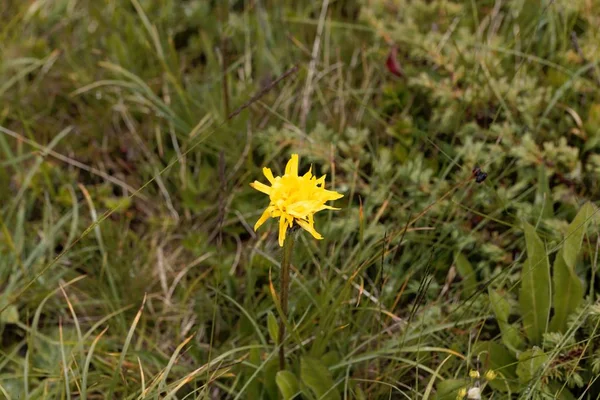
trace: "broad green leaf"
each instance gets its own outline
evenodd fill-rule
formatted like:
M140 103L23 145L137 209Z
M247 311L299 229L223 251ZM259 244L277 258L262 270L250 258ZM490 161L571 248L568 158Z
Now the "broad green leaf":
M579 305L583 299L584 293L584 288L582 282L573 270L569 268L564 259L563 254L564 248L560 250L554 263L554 274L553 278L554 288L553 292L554 314L550 324L550 331L554 331L565 332L567 325L567 320L569 316Z
M552 381L547 386L549 392L553 394L554 398L558 400L576 400L576 398L562 382Z
M552 194L549 187L548 177L546 171L545 165L540 165L538 168L538 185L536 193L535 204L543 209L542 216L545 218L553 218L553 207Z
M273 343L278 343L278 324L276 318L273 313L269 311L267 315L267 326L269 334Z
M525 222L524 227L527 252L527 259L524 264L521 276L522 281L520 290L519 299L525 332L530 341L535 344L541 343L543 335L547 329L550 310L551 289L550 286L550 268L544 244L535 231L535 228Z
M488 384L497 391L506 392L510 389L511 392L516 393L521 390L521 386L517 382L517 376L516 372L517 360L505 346L494 342L487 341L483 341L477 343L474 347L474 354L487 364L490 369L494 370L498 374L497 378Z
M568 228L563 247L563 257L568 267L572 270L574 270L577 259L582 243L584 234L588 223L594 212L594 208L592 204L587 202L580 210Z
M0 323L7 324L15 324L19 322L19 317L18 308L13 304L14 305L9 305L5 310L0 313ZM0 304L0 309L2 305L3 304Z
M340 356L336 351L329 351L321 357L322 364L329 368L330 367L337 364L341 361Z
M575 267L578 255L581 249L583 238L587 225L593 214L594 208L592 204L588 202L581 209L568 227L563 247L559 252L554 263L553 288L553 294L554 314L550 326L550 330L564 332L567 326L567 320L569 316L579 305L583 299L584 295L584 288L582 283L575 271Z
M510 305L507 299L496 291L495 291L490 288L489 291L490 302L502 334L502 340L505 346L514 353L515 353L521 349L523 345L521 334L517 328L508 322L508 320L510 313Z
M329 371L319 360L306 356L301 358L301 380L314 392L318 399L327 400L340 400L340 395L338 391L334 386L333 380Z
M456 400L458 391L462 388L466 388L469 383L468 379L446 379L437 383L436 388L436 394L434 398L436 400Z
M541 371L541 369L546 361L548 360L548 356L538 347L533 348L519 354L518 359L518 363L516 372L520 382L523 384L529 384L533 381L539 379L538 375Z
M497 320L500 323L507 323L510 313L510 305L508 301L500 293L490 288L488 289L489 294L490 302Z
M477 287L477 283L476 276L472 267L472 266L465 256L461 253L457 253L455 256L455 262L457 270L459 275L463 281L464 293L467 297L471 296L475 291Z
M299 391L299 385L298 381L296 377L293 373L283 370L285 371L279 371L276 376L276 382L282 395L284 400L289 400L293 398Z
M276 376L279 369L278 357L274 357L267 362L263 370L264 372L264 381L266 396L264 397L271 399L278 399L279 393L278 387L276 381Z

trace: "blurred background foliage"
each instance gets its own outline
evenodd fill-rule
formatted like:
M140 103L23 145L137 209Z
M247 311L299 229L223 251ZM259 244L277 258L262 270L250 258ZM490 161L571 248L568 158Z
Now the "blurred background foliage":
M538 258L555 280L566 240L576 229L571 224L584 203L598 199L600 163L600 2L596 0L522 0L508 1L386 0L302 1L283 4L273 0L5 0L0 5L0 310L0 395L9 398L292 398L455 398L459 388L481 384L486 397L597 399L599 388L598 229L594 211L588 213L574 264L569 264L569 276L582 284L581 300L562 328L534 338L519 293L526 284L524 260ZM318 216L317 228L327 239L318 242L301 234L294 261L290 303L289 374L277 376L270 282L276 279L280 254L274 225L251 231L267 200L248 186L267 165L279 174L290 153L300 153L303 171L313 165L344 198L335 203L342 211ZM500 377L488 384L468 378L470 369L499 371ZM522 232L531 223L544 251L532 253ZM471 178L476 165L489 175L480 185Z

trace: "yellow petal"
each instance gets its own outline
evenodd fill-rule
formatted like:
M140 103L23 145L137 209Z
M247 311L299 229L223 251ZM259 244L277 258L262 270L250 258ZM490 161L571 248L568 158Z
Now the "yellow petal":
M286 212L294 217L299 218L305 219L307 214L310 212L315 212L315 206L314 202L310 201L300 201L295 203L288 205L286 209Z
M285 173L286 175L297 176L298 176L298 169L299 159L298 154L292 154L292 155L286 166Z
M344 197L344 195L338 192L332 191L327 191L329 196L330 200L334 200L339 199L343 197Z
M340 210L340 208L338 208L326 205L323 205L319 207L315 212L320 211L325 209L336 210Z
M336 200L341 198L345 196L344 195L337 192L323 189L319 194L320 198L324 201Z
M280 247L284 247L283 246L287 231L287 226L288 224L286 220L285 216L282 215L280 218L279 227L279 243Z
M314 222L312 223L297 219L296 222L304 229L317 239L323 239L323 237L315 230L314 226Z
M302 178L306 178L311 179L312 177L312 165L311 165L308 172L302 176L304 177Z
M256 223L254 227L254 231L258 231L257 230L271 215L271 213L272 207L268 207L263 213L259 219Z
M268 186L258 181L254 181L253 183L250 183L250 186L257 190L266 194L270 195L271 191L271 187Z
M270 183L273 184L275 181L274 177L270 168L265 167L264 169L263 167L263 173Z

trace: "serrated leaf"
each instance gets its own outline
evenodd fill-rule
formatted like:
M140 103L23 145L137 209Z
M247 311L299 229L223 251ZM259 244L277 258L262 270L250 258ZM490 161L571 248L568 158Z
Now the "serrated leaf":
M325 400L340 400L340 395L338 391L334 386L333 380L329 371L319 360L306 356L301 358L301 380L314 392L318 399Z
M293 398L299 391L299 385L298 381L296 377L293 373L283 370L285 371L279 371L276 376L276 382L278 386L284 400L289 400Z
M542 342L542 335L547 331L550 308L551 291L550 286L550 268L544 244L535 231L535 228L527 223L524 223L525 238L527 250L527 259L524 264L521 276L522 281L520 290L519 299L525 332L531 343L537 344Z
M516 372L520 382L523 384L528 384L537 379L540 372L545 362L548 360L548 356L538 347L533 348L519 354L518 359L518 363Z
M455 264L459 275L463 281L463 290L464 294L468 297L474 293L477 288L477 282L475 273L471 264L465 256L461 253L457 253L455 256Z
M5 310L0 313L0 323L7 324L15 324L19 322L19 315L18 308L13 304L8 306Z
M277 320L273 313L270 310L267 315L267 326L270 337L273 342L274 343L278 343L278 325Z
M490 302L502 334L502 340L505 346L514 353L520 350L523 346L523 342L521 334L517 328L508 322L508 320L510 313L510 305L507 299L497 292L490 288L489 291Z
M563 246L563 257L568 267L572 270L574 270L577 259L582 243L584 234L587 226L594 212L594 208L592 204L587 202L580 210L569 226L566 235Z

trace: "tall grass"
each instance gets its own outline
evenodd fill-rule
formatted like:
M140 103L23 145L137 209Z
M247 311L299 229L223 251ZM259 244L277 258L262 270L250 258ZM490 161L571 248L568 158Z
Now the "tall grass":
M576 217L586 201L596 202L598 194L600 111L598 53L600 6L596 1L327 1L280 4L274 1L34 0L3 2L0 6L0 259L0 396L9 399L195 399L358 398L455 399L460 388L482 387L484 398L529 398L596 399L600 393L598 351L598 229L595 205L585 217ZM327 173L334 189L345 194L340 212L318 217L324 241L299 234L292 263L286 336L287 373L278 375L276 309L272 293L281 258L274 225L255 233L252 228L266 201L248 187L266 164L280 170L290 152L298 153L318 173ZM541 316L523 305L524 295L534 302L543 296L527 271L539 265L547 266L551 294ZM582 292L576 306L561 307L562 276ZM402 77L385 68L393 46ZM476 184L471 170L478 165L489 177ZM499 374L492 382L483 378L489 369Z

